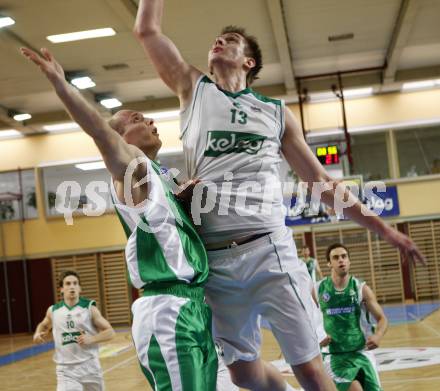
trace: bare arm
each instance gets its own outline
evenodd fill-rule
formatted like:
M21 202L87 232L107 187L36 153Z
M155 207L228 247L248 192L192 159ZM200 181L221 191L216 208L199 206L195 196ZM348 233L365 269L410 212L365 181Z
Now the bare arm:
M44 319L38 324L34 334L33 339L34 343L38 343L39 344L47 342L49 339L49 332L51 331L52 325L52 320L51 307L49 307L47 311Z
M386 331L388 326L388 321L384 313L382 308L377 301L373 291L365 284L362 289L363 299L365 303L367 309L373 316L376 320L377 326L375 333L367 339L366 346L368 350L375 349L379 346L380 342Z
M322 193L322 201L333 208L335 204L336 187L341 182L331 178L309 148L303 136L300 126L294 116L288 108L285 109L286 126L282 142L282 151L291 168L294 169L301 178L308 183L308 189L313 190L313 183L328 184L330 189ZM376 216L371 216L371 212L355 198L353 194L347 190L344 195L344 201L348 204L354 203L344 210L344 215L354 221L368 229L377 233L385 240L415 261L419 261L424 263L424 258L413 241L408 237L387 225L383 220Z
M118 133L111 128L107 122L84 98L76 88L72 86L65 80L63 69L46 48L41 50L41 56L31 50L26 48L21 48L23 55L36 64L49 80L58 96L71 116L87 134L91 136L99 149L106 165L113 178L118 181L123 181L125 172L128 165L133 159L140 155L140 151L135 147L126 143Z
M318 280L321 280L323 277L323 275L318 261L316 259L316 271L318 278Z
M163 81L179 96L182 108L185 108L191 99L192 95L192 90L196 80L201 74L201 72L186 62L173 42L168 37L163 34L161 29L163 10L163 0L140 0L137 16L134 28L135 34Z
M115 334L114 330L110 324L102 315L96 306L92 306L91 309L92 317L92 321L94 325L99 332L95 335L86 334L84 333L79 336L77 342L81 345L87 345L94 344L107 341L113 338Z

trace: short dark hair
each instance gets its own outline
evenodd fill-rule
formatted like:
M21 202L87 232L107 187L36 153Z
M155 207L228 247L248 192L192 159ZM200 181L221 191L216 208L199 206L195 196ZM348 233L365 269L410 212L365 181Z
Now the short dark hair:
M327 262L330 262L330 255L331 251L337 248L343 248L347 251L348 257L349 255L349 249L344 245L340 243L334 243L327 248L326 252L326 256Z
M62 272L59 279L59 287L62 288L63 286L64 279L69 276L75 276L78 280L79 286L80 284L80 278L78 274L78 273L72 270L67 270L63 272Z
M230 25L223 28L221 32L221 35L229 33L235 33L241 35L245 39L246 43L246 55L254 59L255 61L255 66L249 71L247 75L246 80L248 86L252 84L258 78L258 74L261 70L263 66L262 54L257 40L254 36L247 34L245 29L238 26Z

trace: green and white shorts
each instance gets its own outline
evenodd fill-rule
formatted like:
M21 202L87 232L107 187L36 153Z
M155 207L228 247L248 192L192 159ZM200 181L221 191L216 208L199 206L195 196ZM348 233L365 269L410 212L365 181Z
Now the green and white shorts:
M341 353L335 354L323 353L324 366L328 373L336 384L338 391L347 391L354 380L358 380L361 384L364 391L382 391L375 358L373 353L370 351L362 351L360 352Z
M76 364L59 364L56 366L57 386L57 391L105 391L102 371L99 360L98 358L92 358L82 363Z
M217 356L211 333L211 310L204 302L203 295L203 289L179 285L157 291L145 291L144 296L136 300L132 306L133 319L132 336L142 370L154 391L215 391L216 387L217 367Z

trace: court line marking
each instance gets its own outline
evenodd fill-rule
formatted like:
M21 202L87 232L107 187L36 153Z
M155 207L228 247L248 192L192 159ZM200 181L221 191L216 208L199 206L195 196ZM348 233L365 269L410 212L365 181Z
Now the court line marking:
M137 358L137 356L136 354L124 360L103 371L103 374L105 374L128 363L132 361L133 359Z
M435 329L435 328L428 324L422 323L422 326L424 326L433 332L439 337L440 337L440 332Z
M425 381L440 380L440 376L438 377L429 377L413 378L394 380L381 380L381 383L395 383L410 382Z

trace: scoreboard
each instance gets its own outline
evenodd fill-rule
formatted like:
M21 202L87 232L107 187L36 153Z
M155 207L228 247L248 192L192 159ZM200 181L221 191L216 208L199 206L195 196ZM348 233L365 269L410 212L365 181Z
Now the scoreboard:
M339 150L337 145L329 145L327 146L320 146L316 148L316 155L321 164L325 166L339 164L340 162L340 157Z

